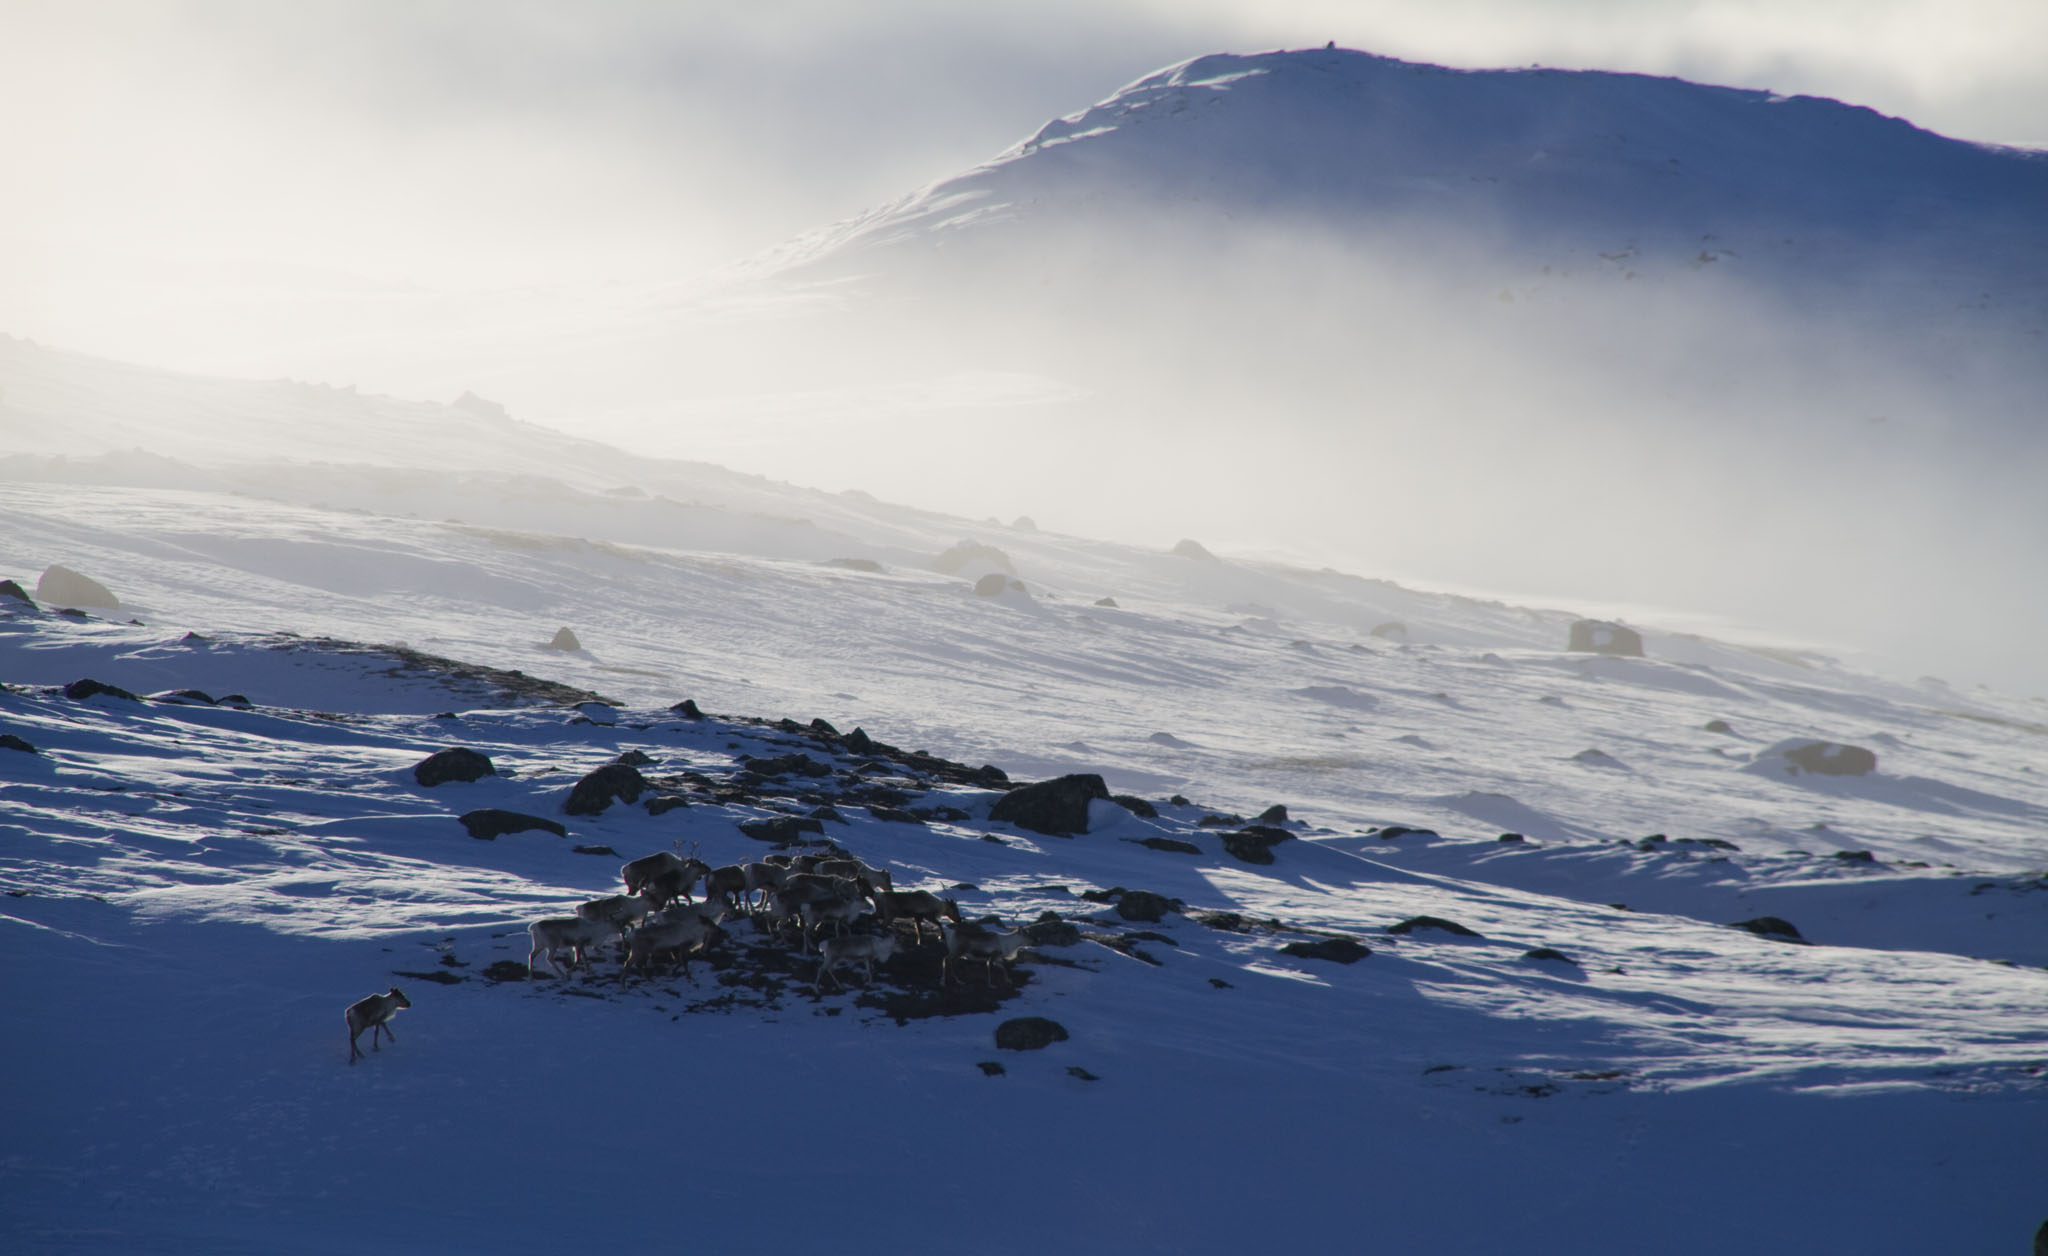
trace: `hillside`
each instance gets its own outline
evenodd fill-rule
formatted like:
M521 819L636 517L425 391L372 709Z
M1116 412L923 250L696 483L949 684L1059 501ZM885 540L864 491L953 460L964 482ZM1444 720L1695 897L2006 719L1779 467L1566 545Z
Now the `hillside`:
M1060 1247L1203 1251L1352 1234L1367 1216L1377 1243L1479 1249L1512 1232L1535 1251L1723 1251L1728 1245L2002 1250L2032 1231L2041 1084L2043 704L1987 691L1889 681L1827 657L1598 608L1523 607L1182 546L1150 551L628 456L501 423L487 440L453 440L467 414L321 390L292 393L389 456L367 463L233 460L207 434L264 386L112 372L22 351L4 405L61 416L60 381L100 413L166 414L145 455L101 447L80 423L65 450L6 460L0 563L32 599L0 598L0 733L0 866L11 965L0 994L40 1015L5 1047L7 1128L28 1133L0 1170L9 1223L37 1251L342 1249L367 1209L394 1250L552 1250L618 1221L620 1200L681 1197L696 1241L743 1243L787 1190L809 1202L781 1223L789 1239L880 1250L843 1219L899 1209L993 1253ZM882 965L873 991L815 992L816 963L739 920L689 977L524 979L527 922L615 889L622 860L675 846L721 864L778 850L739 825L836 813L770 836L834 845L1010 925L1045 925L1004 994L939 992L931 944ZM1079 772L1157 812L1096 800L1072 838L992 817L1004 786ZM395 982L411 997L391 1043L349 1068L340 1009ZM572 784L624 755L652 784L592 816L564 811ZM32 600L53 562L103 581L120 606L68 612ZM413 765L452 744L489 755L495 776L423 788ZM1586 612L1632 619L1643 656L1569 649ZM563 824L475 841L458 817L493 808ZM1069 1034L1037 1052L998 1046L997 1026L1035 1015ZM1871 751L1859 775L1810 770L1815 740ZM1788 920L1805 944L1730 925ZM201 396L185 413L151 406L159 389ZM64 693L86 677L139 695Z

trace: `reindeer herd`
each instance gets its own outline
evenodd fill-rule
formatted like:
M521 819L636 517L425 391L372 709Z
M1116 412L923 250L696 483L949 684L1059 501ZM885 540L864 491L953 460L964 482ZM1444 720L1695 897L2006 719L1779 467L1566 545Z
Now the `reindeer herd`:
M845 989L839 971L857 963L872 983L875 963L886 963L905 942L899 924L910 925L909 945L921 948L927 924L945 948L940 984L951 983L961 963L981 963L987 984L1011 980L1008 966L1025 943L1024 934L964 920L954 899L923 890L895 891L890 873L853 857L771 855L759 862L711 867L695 857L665 850L625 864L620 871L625 893L580 903L573 916L542 919L530 924L529 978L538 959L564 979L579 965L589 969L592 954L610 943L622 958L617 979L623 984L636 969L650 971L665 956L688 977L690 959L718 943L728 922L745 917L759 930L779 939L795 938L803 954L819 956L812 990Z

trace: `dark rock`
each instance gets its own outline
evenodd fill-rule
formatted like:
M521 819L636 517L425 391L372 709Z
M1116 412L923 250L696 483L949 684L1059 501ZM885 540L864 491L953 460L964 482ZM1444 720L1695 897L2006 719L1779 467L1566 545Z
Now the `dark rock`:
M1272 847L1293 837L1282 829L1256 825L1218 835L1226 852L1247 863L1265 865L1274 863Z
M857 726L854 730L845 736L844 743L847 749L855 755L867 755L874 751L875 744L861 728Z
M1178 901L1153 892L1140 890L1126 890L1116 900L1116 912L1121 919L1150 923L1160 922L1168 912L1177 911L1180 905Z
M40 754L39 750L29 742L13 734L0 734L0 749L4 749L32 754Z
M1524 952L1522 958L1534 961L1553 961L1576 965L1576 961L1564 953L1555 949L1547 947L1537 947Z
M217 700L219 705L247 708L253 705L250 699L239 693L225 695Z
M1704 727L1706 731L1719 734L1733 734L1733 728L1727 721L1717 718L1707 722Z
M1114 795L1111 800L1128 811L1143 818L1156 818L1158 814L1156 807L1144 799L1130 795Z
M27 604L31 607L35 607L35 603L28 593L16 582L12 579L0 580L0 598L11 598Z
M833 774L830 765L800 753L792 753L787 755L770 758L747 758L743 760L747 769L763 777L773 777L793 774L815 779L827 777Z
M1106 596L1095 601L1094 605L1099 607L1112 608L1118 608L1119 605L1114 598Z
M1071 774L1050 780L1015 788L996 801L988 814L991 821L1010 823L1029 831L1047 835L1069 837L1087 832L1089 802L1098 799L1107 800L1110 796L1102 777L1097 774Z
M1289 819L1288 809L1282 804L1274 804L1256 818L1256 823L1263 825L1278 825L1287 823Z
M537 829L551 833L558 837L567 837L567 831L564 826L553 820L501 809L479 809L462 814L460 821L471 836L479 840L492 840L501 835Z
M2048 1256L2048 1221L2044 1221L2034 1236L2033 1245L2034 1256Z
M181 705L217 705L216 700L203 691L188 688L162 691L148 695L150 701Z
M547 649L568 652L581 651L583 647L572 630L565 626L559 629L552 639L542 647Z
M592 816L600 814L615 801L636 802L649 787L648 782L635 767L615 763L602 766L584 776L572 789L564 805L564 811L571 815Z
M1739 851L1740 847L1731 841L1725 839L1709 838L1697 839L1701 845L1713 848L1734 851Z
M1373 831L1374 835L1383 840L1391 840L1409 836L1422 837L1435 839L1441 836L1433 830L1402 825L1388 825Z
M1038 920L1022 926L1020 930L1032 946L1064 947L1078 945L1083 939L1080 929L1072 923L1061 919L1056 912L1045 911Z
M990 597L999 595L1006 591L1011 583L1008 577L1000 573L990 573L979 578L973 586L973 591L977 596Z
M1197 822L1199 827L1228 827L1241 825L1245 823L1242 817L1233 813L1220 814L1210 813L1200 817Z
M1073 1065L1068 1067L1066 1071L1068 1075L1085 1082L1092 1082L1101 1080L1099 1076L1078 1065Z
M737 826L742 833L753 839L780 845L800 842L804 833L822 834L824 830L822 821L811 817L775 816L739 822Z
M607 845L583 845L579 844L572 848L573 853L606 857L611 858L619 858L615 849Z
M1293 942L1280 948L1282 954L1345 964L1351 964L1370 955L1372 951L1366 946L1350 938L1327 938L1309 942Z
M1783 750L1783 757L1791 765L1815 774L1845 776L1864 776L1875 770L1877 761L1873 752L1863 747L1822 741L1810 741Z
M986 1076L1000 1076L1006 1074L1006 1069L1003 1064L997 1061L981 1061L977 1066Z
M1636 843L1637 850L1650 850L1668 844L1669 840L1667 835L1659 833L1645 836Z
M1634 630L1612 622L1587 619L1574 622L1570 627L1568 650L1574 652L1588 652L1641 658L1644 654L1641 636Z
M84 678L67 684L63 690L64 696L75 701L82 701L95 696L104 695L136 702L142 701L137 695L124 689L88 678Z
M636 768L646 766L654 762L651 756L637 749L628 749L616 757L612 762L623 765Z
M1410 934L1419 929L1427 928L1441 930L1458 936L1478 938L1484 936L1455 922L1433 916L1423 915L1409 918L1387 928L1386 932L1398 935Z
M992 546L968 540L962 540L949 548L933 560L931 565L936 570L950 575L977 561L992 564L1007 573L1014 574L1014 568L1008 556L1002 551Z
M53 564L45 570L38 582L35 596L45 605L67 608L119 609L120 602L109 589L92 578L62 566Z
M821 718L814 718L809 725L809 731L817 735L830 738L835 738L839 735L837 729L828 722Z
M1057 1042L1069 1040L1068 1031L1058 1023L1047 1018L1035 1016L1009 1019L1001 1023L995 1030L995 1044L1000 1049L1019 1051L1038 1050Z
M1502 843L1522 843L1527 841L1525 835L1515 832L1507 832L1499 835L1496 841Z
M1798 929L1789 922L1781 918L1770 916L1763 916L1748 920L1731 923L1730 927L1743 929L1758 935L1792 941L1805 941Z
M673 705L669 709L689 719L698 719L703 718L703 714L693 699L685 699Z
M1177 839L1161 837L1149 837L1137 841L1138 844L1157 851L1197 855L1201 854L1201 848L1193 843Z
M1217 561L1216 556L1195 540L1184 538L1175 544L1171 552L1178 556L1200 560Z
M643 806L650 816L660 816L670 811L691 806L691 801L681 794L665 794L649 798Z
M412 772L418 785L431 788L449 782L472 782L487 776L495 775L495 768L489 757L477 751L462 747L450 747L436 752L417 764Z
M810 814L810 817L819 821L830 821L842 823L849 823L835 807L829 804L817 806Z
M1190 918L1208 927L1224 931L1239 933L1249 933L1255 923L1239 913L1227 911L1204 911L1195 913Z
M1846 862L1875 863L1874 852L1867 850L1840 850L1833 853L1832 858Z
M1176 794L1167 799L1170 806L1185 807L1191 805L1190 801L1184 796Z
M498 960L482 970L481 975L493 983L529 980L529 970L526 964L510 960Z

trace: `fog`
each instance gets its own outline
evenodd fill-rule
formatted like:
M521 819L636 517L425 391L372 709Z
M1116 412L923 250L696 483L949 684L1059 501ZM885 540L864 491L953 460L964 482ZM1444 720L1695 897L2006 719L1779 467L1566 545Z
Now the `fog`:
M202 373L313 379L417 398L480 391L529 419L630 447L938 509L1162 546L1191 535L1213 548L1589 607L1622 604L1961 679L2048 687L2014 626L2048 619L2036 574L2048 534L2033 482L2043 451L2028 405L2042 381L1979 320L1944 340L1862 316L1889 290L1879 273L1820 320L1772 290L1658 260L1634 284L1592 263L1567 279L1497 238L1327 237L1300 223L1178 241L1084 233L1047 241L1030 267L976 271L976 291L927 275L878 292L851 274L755 284L744 259L966 168L1157 66L1216 50L1339 44L1441 63L1594 66L1841 97L1972 139L2033 142L2048 110L2048 12L2032 4L1495 3L1230 5L1225 2L683 6L645 1L575 6L529 3L4 3L0 98L10 150L0 184L0 330L68 348Z

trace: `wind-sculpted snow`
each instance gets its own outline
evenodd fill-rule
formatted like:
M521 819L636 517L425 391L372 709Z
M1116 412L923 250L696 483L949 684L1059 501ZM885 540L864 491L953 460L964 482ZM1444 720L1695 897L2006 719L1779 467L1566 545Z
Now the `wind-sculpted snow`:
M1812 1243L1878 1236L1863 1202L1874 1181L1897 1193L1882 1234L1989 1248L2028 1226L2026 1131L2046 1103L2037 1012L2045 981L2039 944L2048 898L2038 874L1978 873L1785 852L1842 835L1753 834L1745 851L1680 838L1499 842L1447 823L1448 837L1290 807L1262 865L1234 856L1215 799L1155 798L1149 818L1109 801L1091 804L1086 834L1048 838L987 818L1000 793L984 770L889 746L890 725L696 717L643 701L592 721L578 705L405 712L423 678L392 674L373 650L327 649L328 681L379 714L64 695L55 686L15 683L0 695L0 725L31 749L0 749L0 928L9 938L5 997L39 1014L7 1041L9 1128L30 1137L0 1170L14 1231L35 1250L312 1249L369 1200L397 1224L387 1247L540 1250L681 1179L694 1197L732 1200L692 1226L700 1241L741 1241L786 1179L790 1124L826 1110L864 1130L862 1158L796 1152L818 1211L784 1223L803 1238L831 1234L839 1208L918 1185L925 1220L971 1228L988 1175L963 1144L1010 1149L1002 1184L1035 1206L978 1247L1020 1253L1068 1235L1172 1234L1181 1251L1344 1232L1368 1206L1386 1233L1458 1243L1484 1229L1427 1201L1476 1174L1502 1218L1549 1210L1531 1251L1598 1251L1618 1215L1670 1252L1709 1251L1754 1228ZM586 974L525 981L526 922L615 890L622 859L669 848L727 864L771 851L741 824L830 806L808 848L845 850L979 914L1046 930L1011 986L942 993L932 942L821 996L813 961L738 920L692 973L619 981L607 955ZM700 1130L695 1146L657 1139L598 1173L554 1177L542 1205L523 1184L533 1148L609 1111L648 1127ZM16 611L0 654L12 670L32 655L118 667L105 625ZM1287 1147L1266 1198L1286 1203L1281 1220L1201 1202L1186 1186L1252 1146ZM1667 1168L1725 1146L1716 1178L1745 1205L1672 1233ZM412 1000L397 1039L348 1068L340 1010L394 983ZM203 667L235 666L252 693L288 690L301 661L265 641L223 641L181 656ZM564 813L570 785L593 767L635 761L655 794L584 817ZM556 818L569 836L535 830L473 840L457 817L486 806ZM422 787L412 767L452 744L489 756L494 774ZM1000 1022L1046 1017L1066 1036L1036 1051L1001 1050ZM1769 912L1798 922L1805 946L1727 927ZM1860 1156L1853 1182L1815 1181L1803 1165Z

